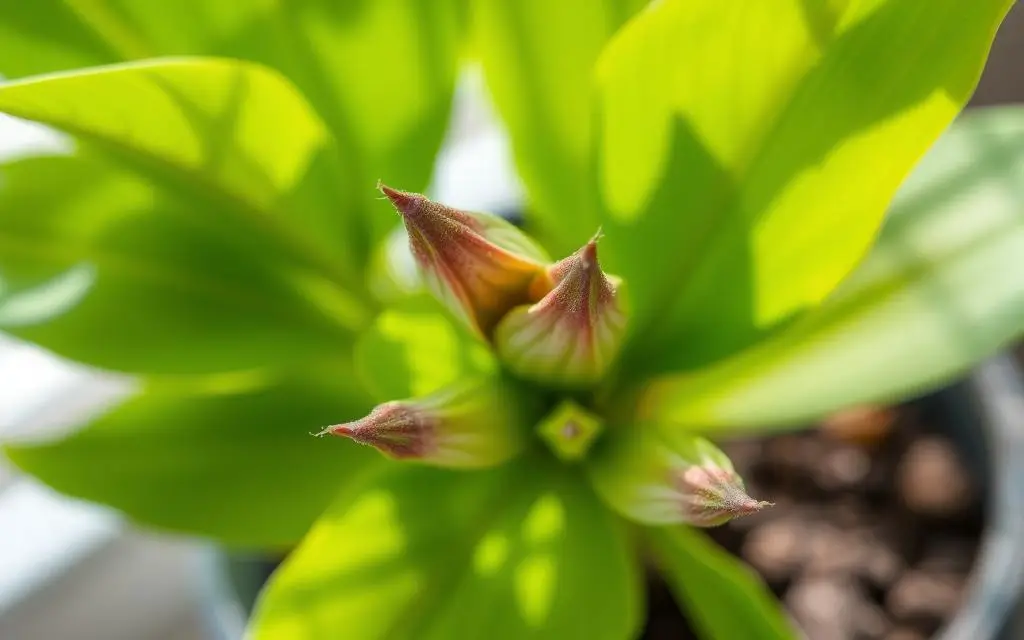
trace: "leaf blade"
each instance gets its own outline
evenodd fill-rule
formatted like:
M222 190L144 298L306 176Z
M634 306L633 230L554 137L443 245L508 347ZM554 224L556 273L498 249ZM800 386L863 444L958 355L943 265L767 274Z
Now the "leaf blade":
M252 629L255 638L292 637L296 639L331 636L341 631L367 638L443 638L512 637L565 638L581 630L589 637L622 639L635 632L637 603L632 561L620 529L580 480L534 460L531 464L532 481L522 465L469 475L406 467L394 474L369 480L363 489L343 493L303 544L276 575L258 603ZM584 614L564 601L568 594L585 595L594 608Z
M802 320L746 352L688 376L675 376L655 385L643 408L647 418L672 428L712 430L795 425L853 405L889 401L945 383L1024 332L1024 286L1017 275L1024 269L1024 222L1016 208L1024 186L1024 158L1014 146L1024 142L1024 112L1016 108L979 110L963 117L932 150L903 189L872 253L836 294Z
M45 321L26 322L24 313L4 323L6 330L69 358L107 369L140 373L206 373L273 364L286 364L349 350L358 319L340 312L336 305L328 307L298 285L288 259L268 249L255 250L233 229L222 230L196 216L196 208L82 151L76 157L44 156L22 159L0 167L5 183L0 193L0 266L5 276L21 278L28 285L75 266L89 267L93 276L78 296L78 302Z
M372 451L346 441L317 439L310 435L326 424L357 417L367 408L367 400L341 382L345 372L335 367L316 367L299 375L262 372L147 382L140 393L63 440L38 444L10 444L3 450L18 467L64 494L112 506L144 525L216 538L228 544L246 547L279 548L297 542L343 483L385 460Z
M288 247L293 258L360 292L343 263L325 247L322 237L296 225L274 206L291 192L300 190L302 178L320 162L319 156L333 154L326 129L296 89L275 71L251 63L211 58L174 58L114 65L23 80L0 86L0 111L61 129L101 146L128 167L157 184L182 191L195 201L243 226L269 246ZM267 136L262 133L279 121L289 121L290 136Z
M743 566L699 532L685 527L647 529L647 539L656 557L658 564L675 595L706 640L729 640L735 638L756 638L760 640L796 640L797 636L778 605L765 586L750 569Z
M1011 2L999 0L969 5L901 0L826 3L790 1L780 5L665 2L654 6L625 28L601 60L603 208L608 266L631 282L637 308L632 364L668 370L701 366L751 343L822 300L864 255L901 180L962 107L976 83L994 33ZM688 348L667 355L657 351L658 344L687 341ZM770 19L775 26L770 33L758 27Z
M524 181L536 216L531 220L552 249L564 256L577 248L594 233L598 223L591 202L588 172L592 157L591 74L600 51L614 31L645 3L635 0L574 1L554 4L536 0L508 3L497 0L475 0L473 15L477 49L483 66L486 82L499 112L510 132L520 176Z
M362 379L375 398L382 401L424 396L461 380L497 373L497 365L487 348L460 326L456 326L432 299L415 299L402 305L384 310L375 320L373 326L359 337L355 347L355 362Z
M108 0L102 3L65 0L41 0L30 5L15 3L0 7L0 73L13 77L164 56L220 56L258 62L280 71L298 86L331 132L340 150L330 179L323 182L317 197L335 211L355 212L367 224L359 229L361 239L371 244L396 222L374 198L373 186L378 178L417 192L425 188L448 122L464 20L462 0L438 0L427 7L416 0L353 0L342 6L329 0L312 0L300 3L268 3L261 0L192 0L156 5L145 0Z

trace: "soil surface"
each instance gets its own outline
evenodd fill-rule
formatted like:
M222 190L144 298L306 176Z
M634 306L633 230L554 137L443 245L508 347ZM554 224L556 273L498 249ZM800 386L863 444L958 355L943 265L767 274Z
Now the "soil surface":
M898 408L851 411L833 418L815 430L723 444L754 497L775 502L774 508L708 531L715 541L756 569L810 640L926 640L958 611L983 527L982 495L953 443L942 435L914 404ZM662 582L654 575L650 580L648 623L643 637L652 640L684 640L695 638Z

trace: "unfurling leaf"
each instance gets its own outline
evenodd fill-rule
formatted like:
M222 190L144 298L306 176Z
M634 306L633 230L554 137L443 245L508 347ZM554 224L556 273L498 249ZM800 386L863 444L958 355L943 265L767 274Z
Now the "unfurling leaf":
M589 466L590 477L598 493L614 508L627 517L642 523L656 525L685 523L701 527L718 526L734 518L752 514L772 504L751 498L746 492L744 484L726 455L709 441L695 436L675 435L670 439L651 429L634 428L630 430L621 428L612 440Z
M617 354L625 333L627 319L619 291L619 280L603 273L598 262L596 239L592 239L576 253L552 266L547 273L554 287L537 303L515 309L501 321L496 330L495 341L499 354L512 371L526 378L558 386L581 386L597 382L604 376Z
M434 295L482 336L488 337L500 319L513 307L534 301L531 297L535 281L546 278L544 264L548 261L542 250L531 240L512 225L495 216L459 210L432 201L421 195L396 190L384 185L377 185L401 215L409 236L410 247L427 285Z
M456 468L483 468L498 465L516 456L525 446L528 429L538 416L530 399L517 393L513 387L495 379L486 379L447 387L419 399L386 402L376 407L364 418L347 423L329 426L317 435L334 435L348 438L374 447L393 459L417 461L436 466Z

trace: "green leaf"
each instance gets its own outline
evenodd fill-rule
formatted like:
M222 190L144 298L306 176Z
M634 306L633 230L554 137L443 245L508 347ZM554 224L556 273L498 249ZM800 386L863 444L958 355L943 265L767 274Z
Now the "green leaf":
M593 65L609 38L627 18L646 3L642 0L575 0L552 3L545 0L475 0L473 5L476 48L484 68L487 85L498 110L510 132L519 173L527 187L536 218L532 221L551 249L562 255L578 248L597 229L598 222L592 203L589 171L592 161L593 134L591 107Z
M600 108L599 181L606 237L601 250L609 270L629 281L636 308L630 366L668 370L699 366L732 353L822 300L866 254L890 201L905 176L956 115L975 87L994 34L1013 0L785 0L770 3L709 0L663 0L626 26L607 48L599 64ZM666 343L686 346L665 350Z
M345 301L330 290L314 291L305 287L288 257L248 245L248 236L208 224L208 214L128 173L118 171L89 155L26 158L0 167L0 267L4 276L32 284L71 269L91 277L62 281L79 288L62 290L73 298L57 299L60 289L26 291L8 300L0 314L0 327L72 359L108 369L152 373L202 373L301 361L331 352L342 354L351 350L352 330L360 320L346 311Z
M281 547L297 542L342 486L353 482L373 467L389 464L377 452L342 439L319 439L310 435L326 425L362 416L370 405L351 385L351 371L345 367L321 365L295 374L256 372L146 383L141 393L64 440L53 443L9 446L4 451L17 466L64 494L113 506L140 522L162 528L210 536L235 545Z
M432 299L421 299L408 302L399 307L386 310L378 316L371 329L363 333L356 344L355 357L358 370L367 387L378 401L384 401L422 396L467 378L495 372L498 367L487 348L460 326L456 326Z
M0 85L0 112L50 125L95 144L141 176L165 188L197 208L195 215L208 224L249 234L262 249L284 247L297 263L319 271L322 275L357 287L358 280L344 269L358 265L341 251L352 230L336 212L329 218L324 210L287 209L287 197L302 192L304 178L335 157L328 132L303 98L287 80L265 67L228 59L165 59L52 75ZM286 121L288 135L266 135Z
M314 0L301 3L278 3L277 15L270 20L271 37L279 42L286 57L266 61L279 67L298 84L330 127L347 158L343 170L354 190L355 206L371 226L372 240L378 241L399 223L390 205L373 189L378 179L407 191L425 190L441 143L448 126L463 29L462 0L351 0L341 3L331 0ZM247 43L245 53L259 59L264 46L259 37Z
M31 2L5 2L0 8L0 74L9 77L18 77L59 70L115 62L121 59L102 35L90 27L73 8L85 3L65 0L35 0ZM101 3L95 2L96 6L103 12Z
M649 392L642 409L647 420L672 427L712 430L800 424L843 408L864 403L889 402L943 384L1024 333L1024 214L1020 205L1024 198L1024 109L1013 107L971 112L958 121L926 157L901 192L873 252L848 281L819 309L764 343L710 368L662 380Z
M662 573L681 605L685 606L688 617L706 640L734 640L739 638L762 640L795 640L797 636L778 605L765 586L752 572L696 530L684 527L649 529L647 537Z
M89 161L96 146L126 171L107 175L94 166L79 168L69 159L29 161L13 170L13 193L3 196L10 210L1 212L0 257L8 268L12 261L94 262L103 273L80 322L69 322L64 329L43 328L25 337L92 363L135 372L205 372L297 360L316 349L337 349L369 318L358 298L365 295L352 220L325 206L308 206L308 181L322 180L334 154L326 131L300 95L276 73L250 64L224 60L170 60L103 68L0 85L0 110L67 130L94 144L81 158ZM125 358L99 343L97 330L120 321L133 329L123 335ZM150 317L124 316L125 307L152 305ZM288 122L288 136L266 135L283 120ZM186 336L163 335L159 325L168 325ZM60 171L40 176L38 163ZM198 334L192 344L176 339ZM173 337L159 346L146 343Z
M258 603L251 630L254 638L331 638L445 640L489 638L577 638L620 640L636 637L640 594L637 567L620 524L599 502L579 476L543 460L525 460L493 471L462 473L407 466L366 480L362 486L349 486L273 578Z
M229 48L235 34L267 19L274 13L263 0L178 0L172 3L153 3L146 0L33 0L33 2L9 2L0 7L0 73L11 78L133 60L169 54L232 54L220 49Z
M385 206L375 200L373 188L377 178L416 192L425 188L447 125L463 29L462 0L368 0L280 2L261 0L182 0L155 3L149 0L34 0L0 5L0 73L17 76L168 55L212 55L250 60L271 66L290 78L313 105L343 151L318 197L335 197L342 203L334 212L357 212L369 222L375 239L397 222ZM285 118L266 129L275 130ZM271 140L289 137L268 135Z

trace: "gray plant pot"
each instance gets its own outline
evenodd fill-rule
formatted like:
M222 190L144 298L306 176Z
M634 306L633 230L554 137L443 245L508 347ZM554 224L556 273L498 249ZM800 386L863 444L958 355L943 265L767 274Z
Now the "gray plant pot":
M967 381L950 389L945 399L950 409L952 434L976 464L980 462L987 489L989 518L965 605L951 624L937 635L943 640L1018 640L1024 637L1024 618L1020 603L1024 573L1024 379L1016 362L1010 355L1004 354L993 358L978 368Z

